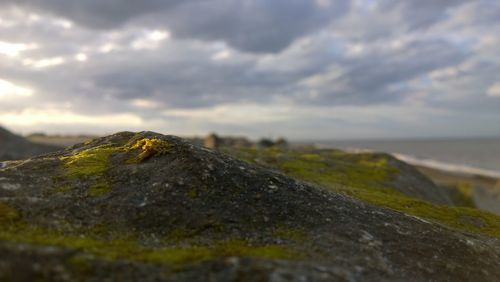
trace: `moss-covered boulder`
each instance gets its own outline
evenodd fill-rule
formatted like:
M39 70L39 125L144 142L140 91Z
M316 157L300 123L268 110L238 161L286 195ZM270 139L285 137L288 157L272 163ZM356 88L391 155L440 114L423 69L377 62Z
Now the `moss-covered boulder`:
M314 147L306 147L284 148L275 147L268 149L253 147L226 147L219 149L223 152L244 160L270 168L279 170L294 177L328 188L337 188L341 186L358 189L375 190L388 190L415 198L438 204L451 206L455 204L446 189L436 185L412 166L401 161L386 153L352 153L334 149L318 149Z
M387 199L403 201L408 210L389 206L375 191L370 202L368 182L350 191L342 180L328 179L322 187L305 183L278 172L244 162L211 150L191 144L179 138L146 132L136 134L125 132L98 139L58 152L24 161L9 162L0 172L0 280L33 281L39 280L62 281L100 281L108 279L119 281L272 281L441 280L455 281L467 279L494 281L500 277L498 262L500 258L500 218L490 214L435 205L400 194L388 194ZM427 212L439 211L443 217L449 217L453 225L426 215L418 216L413 210L417 202ZM306 156L314 168L316 156Z

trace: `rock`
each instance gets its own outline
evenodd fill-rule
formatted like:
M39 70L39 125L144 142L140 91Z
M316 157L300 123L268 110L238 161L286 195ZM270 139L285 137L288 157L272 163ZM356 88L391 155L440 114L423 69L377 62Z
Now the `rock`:
M308 147L299 147L291 149L275 147L271 149L263 148L243 151L233 148L224 148L224 152L241 159L284 172L300 179L331 188L336 189L340 186L359 189L368 191L379 190L387 190L441 205L454 205L446 188L436 185L412 166L405 163L388 154L382 153L350 153L334 149L319 149Z
M214 133L210 133L205 139L204 143L205 147L212 149L217 149L220 145L220 138Z
M254 144L245 137L229 137L225 136L221 137L215 134L216 133L212 133L205 138L203 143L205 147L212 149L219 149L223 147L228 148L226 147L238 149L252 147ZM189 140L195 144L201 144L195 140Z
M289 145L288 141L285 138L281 137L277 139L274 145L275 146L279 148L287 148Z
M467 230L438 223L433 220L367 203L342 193L343 184L338 184L338 190L322 187L305 183L278 172L244 162L206 148L194 145L174 136L165 136L150 132L133 133L123 132L29 160L8 163L0 172L0 185L17 189L0 189L0 280L99 281L267 281L361 281L400 280L425 281L433 280L458 281L474 279L480 281L497 281L500 276L498 262L500 258L499 217L474 211L463 224L480 219L483 225ZM461 216L460 209L453 212Z
M270 140L272 139L265 138L263 138L259 140L257 145L258 145L259 148L270 148L274 146L275 145L274 141Z
M31 142L24 138L16 135L1 127L0 128L0 161L13 160L23 159L42 154L59 150L61 149L60 147L42 144L35 143Z
M436 185L428 178L421 173L414 167L402 161L401 161L390 155L384 155L389 160L388 163L398 171L397 175L392 180L393 187L398 191L406 195L417 198L423 199L436 204L452 205L454 204L446 188Z

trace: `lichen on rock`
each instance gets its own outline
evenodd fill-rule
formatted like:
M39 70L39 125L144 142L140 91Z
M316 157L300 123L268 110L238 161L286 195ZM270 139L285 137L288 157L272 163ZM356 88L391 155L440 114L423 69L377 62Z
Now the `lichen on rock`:
M99 176L104 175L109 168L111 155L120 152L124 151L122 147L107 144L88 149L87 149L72 155L61 157L61 159L64 163L66 176L72 178L91 176Z
M144 161L153 156L160 156L167 153L171 152L174 146L168 142L164 140L157 138L144 138L137 141L132 145L130 146L129 150L141 150L141 153L134 158L131 162L135 162L139 163Z

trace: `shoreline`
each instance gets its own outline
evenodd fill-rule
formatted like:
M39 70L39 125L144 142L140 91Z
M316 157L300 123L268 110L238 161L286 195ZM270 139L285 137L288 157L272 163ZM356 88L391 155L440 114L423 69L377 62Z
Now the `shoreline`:
M413 166L421 173L430 179L437 185L446 188L452 193L452 191L459 191L465 187L475 207L479 209L484 210L500 215L500 171L497 171L474 167L468 165L448 163L431 159L420 159L409 155L386 152L399 160ZM377 150L357 148L339 148L338 146L327 144L315 144L315 147L329 149L340 149L347 152L356 153L368 153L385 152Z
M414 165L420 172L432 180L436 185L451 188L455 188L465 184L470 186L472 188L471 195L477 208L491 212L500 215L500 179L489 176L446 171L420 165Z
M460 176L477 177L481 177L495 179L500 179L500 171L476 167L469 165L444 162L432 159L422 159L414 157L409 155L396 153L389 153L398 159L405 162L417 167L424 167Z

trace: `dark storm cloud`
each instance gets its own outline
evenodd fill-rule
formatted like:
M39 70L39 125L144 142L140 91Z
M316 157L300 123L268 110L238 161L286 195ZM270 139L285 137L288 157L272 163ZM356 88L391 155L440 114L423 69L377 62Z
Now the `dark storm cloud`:
M162 23L177 36L187 38L196 38L210 41L221 40L238 49L253 52L278 52L284 49L297 38L321 28L346 11L348 7L348 1L330 0L326 1L296 0L253 0L249 1L231 0L183 0L174 1L148 0L144 1L126 0L88 0L84 1L74 0L52 0L40 1L18 0L6 0L12 5L34 8L49 12L68 19L86 27L98 29L109 29L118 28L124 24L134 20L142 23L156 25Z
M99 0L86 0L82 1L76 0L3 0L1 4L15 6L19 6L46 12L52 13L58 16L66 18L77 23L91 28L100 29L107 29L118 28L126 22L134 18L157 11L167 10L181 3L198 0Z
M305 0L265 0L245 1L220 0L195 3L180 6L167 20L168 26L172 28L174 34L184 37L192 37L210 40L222 40L241 50L256 52L277 52L283 50L295 39L308 33L313 32L329 23L347 10L348 5L346 1L333 1L327 6L321 6L317 1Z

